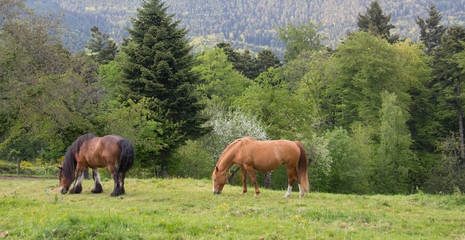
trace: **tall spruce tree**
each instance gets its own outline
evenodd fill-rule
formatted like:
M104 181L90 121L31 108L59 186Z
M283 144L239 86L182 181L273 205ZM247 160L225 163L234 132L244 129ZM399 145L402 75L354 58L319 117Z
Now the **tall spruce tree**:
M437 108L436 115L441 123L443 132L443 136L449 135L451 131L458 131L459 133L460 141L461 157L465 159L465 145L463 119L463 105L462 86L465 81L465 76L462 68L454 58L455 55L465 50L464 45L461 43L465 42L465 28L460 26L452 26L447 29L441 40L441 45L434 52L434 85L434 89L436 94Z
M372 1L370 7L367 7L367 11L366 15L358 14L358 20L357 25L360 31L368 32L376 36L379 36L387 40L390 44L397 42L399 39L399 35L393 35L392 37L390 31L396 27L392 24L389 24L391 18L391 14L386 16L383 12L380 5L377 0Z
M159 0L143 1L136 18L131 18L132 28L128 30L131 36L131 42L123 50L127 56L122 65L125 81L129 91L125 93L127 98L137 101L145 97L150 99L149 107L152 111L156 112L163 129L158 131L164 140L165 146L159 159L155 164L161 166L162 172L166 173L170 153L187 139L199 137L209 131L201 126L208 120L202 116L201 112L205 106L201 104L195 86L199 78L192 70L194 59L190 52L191 48L186 37L187 30L178 27L180 21L173 21L173 15L168 15L164 3Z
M259 74L267 70L271 67L278 68L282 66L282 64L279 59L276 55L275 53L268 49L264 49L258 53L257 58L255 59L258 71Z
M85 46L90 52L90 57L99 63L104 64L108 63L108 62L113 60L118 52L118 48L115 42L111 39L109 35L101 32L97 26L93 26L91 29L91 38Z
M268 68L272 67L277 68L281 66L282 64L276 54L269 49L265 49L259 52L256 58L252 58L250 51L246 50L241 54L231 47L229 43L217 43L216 47L222 49L227 56L229 61L233 64L234 68L245 76L252 80L256 78L263 72L267 71Z
M416 22L420 29L420 40L424 43L426 48L425 51L428 55L432 55L432 51L440 45L442 36L443 36L446 30L445 26L440 25L440 21L442 20L442 16L437 9L434 4L430 4L428 12L429 14L429 18L425 20L417 16Z

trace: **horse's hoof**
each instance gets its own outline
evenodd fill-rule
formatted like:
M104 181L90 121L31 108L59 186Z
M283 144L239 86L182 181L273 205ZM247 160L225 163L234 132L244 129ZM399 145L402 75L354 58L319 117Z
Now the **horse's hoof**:
M122 193L118 193L112 192L110 196L114 197L118 196L123 195Z
M99 184L98 184L90 191L93 193L102 193L103 191L103 189L101 185Z
M82 192L82 186L80 185L78 185L74 187L69 191L70 193L71 194L78 194Z
M91 192L95 194L101 193L104 191L102 190L92 189Z

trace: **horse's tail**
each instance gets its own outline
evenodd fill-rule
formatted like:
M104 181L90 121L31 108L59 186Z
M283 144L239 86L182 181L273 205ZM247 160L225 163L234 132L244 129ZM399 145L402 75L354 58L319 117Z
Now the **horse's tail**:
M306 152L303 146L300 142L296 141L295 142L298 147L299 147L300 151L300 157L297 168L296 172L297 174L297 178L298 178L302 188L305 192L309 192L309 186L307 170L307 163Z
M121 149L121 155L118 168L118 172L120 173L124 173L128 171L132 166L134 162L135 154L134 146L133 145L130 141L126 139L123 139L118 142Z
M65 178L70 180L70 182L73 182L75 179L75 173L77 162L75 158L75 151L74 151L71 146L67 151L64 157L63 162L63 167L62 165L63 173Z
M95 138L95 136L91 134L86 134L77 138L72 144L67 151L64 157L62 169L66 179L70 179L72 183L75 178L77 161L75 158L75 153L79 153L81 147L84 142L93 138Z

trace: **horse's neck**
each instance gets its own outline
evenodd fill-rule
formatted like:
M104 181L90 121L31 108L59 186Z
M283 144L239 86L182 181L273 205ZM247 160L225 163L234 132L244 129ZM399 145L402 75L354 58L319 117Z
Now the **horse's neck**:
M246 137L246 138L239 139L230 144L224 151L221 156L218 165L219 170L222 171L227 171L230 167L231 169L232 165L236 163L237 158L238 158L243 147L246 147L248 141L255 141L254 139L250 137Z
M221 160L218 165L219 171L226 171L230 169L235 162L234 163L235 155L230 151L229 151L221 157Z

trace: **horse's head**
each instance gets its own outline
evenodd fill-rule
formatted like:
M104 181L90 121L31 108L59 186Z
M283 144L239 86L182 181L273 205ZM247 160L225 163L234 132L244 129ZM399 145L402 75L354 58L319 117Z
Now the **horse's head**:
M59 189L62 194L66 194L68 191L68 190L72 183L72 180L66 178L64 173L63 170L62 166L58 166L59 170Z
M216 194L220 194L223 188L227 181L227 179L226 174L221 174L219 171L217 165L214 170L212 175L213 187L213 193Z

